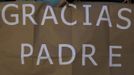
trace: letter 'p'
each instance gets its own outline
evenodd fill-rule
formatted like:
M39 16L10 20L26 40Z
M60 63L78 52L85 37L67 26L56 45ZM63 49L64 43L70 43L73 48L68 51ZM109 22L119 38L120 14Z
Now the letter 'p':
M30 57L33 53L33 49L32 45L26 43L22 43L24 44L21 44L21 64L25 64L24 58L26 57ZM26 47L27 49L28 47L30 51L28 52L30 53L25 54Z

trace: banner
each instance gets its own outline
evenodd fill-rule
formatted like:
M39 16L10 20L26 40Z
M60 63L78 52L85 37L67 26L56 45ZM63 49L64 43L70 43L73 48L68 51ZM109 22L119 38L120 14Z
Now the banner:
M84 3L68 4L63 7L54 7L43 3L29 2L19 3L14 2L6 3L2 2L0 5L0 74L3 75L91 75L133 75L134 63L133 56L134 58L134 35L133 37L134 29L134 8L133 10L134 5L129 4L109 3Z

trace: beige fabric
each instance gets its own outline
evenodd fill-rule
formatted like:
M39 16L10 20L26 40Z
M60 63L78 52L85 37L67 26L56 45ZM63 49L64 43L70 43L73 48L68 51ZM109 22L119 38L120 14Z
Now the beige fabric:
M78 3L77 6L77 11L70 7L69 6L66 12L66 17L68 21L72 21L76 19L78 20L78 24L74 26L67 26L63 23L62 22L60 16L61 8L54 7L55 13L58 19L59 24L55 25L51 20L47 21L45 25L43 26L39 25L35 26L29 21L27 21L27 25L26 26L22 26L21 21L19 25L15 26L9 26L4 23L3 22L1 16L0 19L0 71L0 75L133 75L134 73L133 68L134 70L134 64L133 66L134 60L133 61L134 54L134 50L133 52L134 46L134 38L133 34L134 26L132 25L130 29L128 30L121 30L117 29L115 25L119 23L123 24L124 22L118 18L118 16L117 12L119 8L124 7L132 9L134 12L133 5L129 5L125 4L126 5L115 3L109 3L111 4L105 3L106 4L100 3L88 3L92 5L92 7L90 10L93 26L84 26L82 25L85 18L84 10L82 7L82 3ZM76 48L77 52L77 56L75 61L70 65L62 66L58 64L58 56L57 45L62 43L69 44L71 44ZM84 44L90 44L90 43L96 46L96 53L94 57L94 58L97 62L99 64L96 68L87 58L86 64L88 65L84 66L81 66L81 61L82 57L81 56L82 50L81 45ZM123 49L118 52L122 54L122 57L118 59L114 59L120 63L122 63L124 67L118 68L111 68L108 66L109 56L109 51L108 49L109 45L118 45L118 44L123 46ZM43 43L47 44L49 51L50 52L54 62L54 65L50 65L47 61L43 60L39 66L36 66L37 56L38 56L39 48L42 43ZM110 28L108 27L107 22L102 22L100 26L101 27L96 27L96 22L100 13L102 5L108 5L111 19L114 27ZM33 45L34 47L34 54L30 57L25 59L25 64L23 65L21 64L20 55L20 44L22 43L29 43ZM44 12L45 4L37 3L33 3L35 4L37 8L36 12L34 16L37 22L41 22L42 15ZM10 14L11 13L17 13L22 14L21 6L21 2L18 11L16 11L12 9L8 9L8 12L6 16L7 18L8 16L11 21ZM134 13L130 14L126 13L122 13L131 19L133 25L134 23L134 19L133 21L134 15L133 17ZM64 60L69 58L68 52L65 52L64 56ZM2 9L3 5L7 4L9 3L0 3L0 9Z

